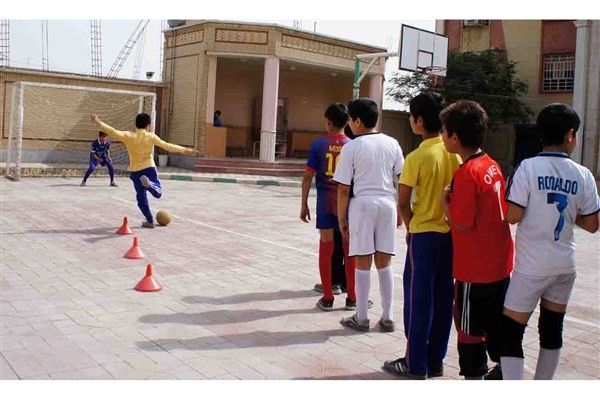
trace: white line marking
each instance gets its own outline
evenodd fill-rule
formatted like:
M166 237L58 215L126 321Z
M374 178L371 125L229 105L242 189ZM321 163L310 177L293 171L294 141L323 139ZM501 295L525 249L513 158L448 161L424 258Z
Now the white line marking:
M183 217L174 214L170 214L174 217L198 225L210 228L219 231L246 238L261 242L275 246L295 251L312 256L316 255L316 252L311 252L295 247L279 243L245 234L239 233L228 229L220 228L220 227ZM137 204L137 203L119 198L113 196L113 199L126 203L131 204Z

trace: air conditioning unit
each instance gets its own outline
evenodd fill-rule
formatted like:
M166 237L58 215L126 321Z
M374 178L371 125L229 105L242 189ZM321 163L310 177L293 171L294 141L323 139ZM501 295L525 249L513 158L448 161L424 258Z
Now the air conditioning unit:
M483 26L487 26L489 21L487 20L480 20L474 19L476 20L463 20L463 26L466 27L472 27Z

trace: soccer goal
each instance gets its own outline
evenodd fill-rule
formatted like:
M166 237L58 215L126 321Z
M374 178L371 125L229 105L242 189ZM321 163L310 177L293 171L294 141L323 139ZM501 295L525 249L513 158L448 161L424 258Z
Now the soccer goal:
M90 113L98 114L102 120L120 130L134 130L135 115L142 112L150 113L154 127L156 112L156 93L133 91L30 82L13 82L10 100L8 121L8 139L6 159L6 177L18 181L21 177L23 151L36 152L38 158L51 155L52 162L61 162L61 159L70 160L81 158L81 164L88 164L85 151L89 151L91 141L98 137L98 131L95 125L90 122ZM126 151L121 143L114 143L111 147L111 155L115 165L126 164L128 160Z

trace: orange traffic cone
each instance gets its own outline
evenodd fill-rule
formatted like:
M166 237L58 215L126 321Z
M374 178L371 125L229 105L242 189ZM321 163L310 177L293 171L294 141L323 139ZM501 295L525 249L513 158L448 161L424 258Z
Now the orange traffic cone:
M134 289L138 291L147 292L160 291L163 287L153 278L153 268L151 264L148 263L145 276L138 282Z
M116 231L116 234L123 235L132 234L132 232L128 225L128 221L127 217L124 217L122 226Z
M145 257L143 253L139 247L138 241L138 237L136 236L133 241L133 246L124 254L124 258L133 259L140 259Z

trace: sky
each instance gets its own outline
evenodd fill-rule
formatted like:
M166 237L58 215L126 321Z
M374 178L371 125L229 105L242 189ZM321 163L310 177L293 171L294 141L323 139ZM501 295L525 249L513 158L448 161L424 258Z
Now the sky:
M48 21L48 54L50 70L87 74L91 74L91 54L90 19L54 19ZM392 52L397 52L400 29L402 23L434 31L435 20L330 20L298 19L301 29L314 31L316 22L316 32L362 43L386 48ZM42 20L10 19L11 66L17 67L41 69L42 63ZM103 74L107 73L129 37L140 20L126 20L104 19L101 21L102 31L102 60ZM155 71L154 81L160 80L160 72L161 20L152 19L146 29L140 78L145 79L145 71ZM131 79L133 75L136 51L134 47L117 77ZM241 19L235 21L267 23L274 23L292 27L295 20L275 19L270 20L260 19ZM388 59L386 70L387 80L397 71L398 59L394 57ZM398 109L402 106L385 98L384 109Z

